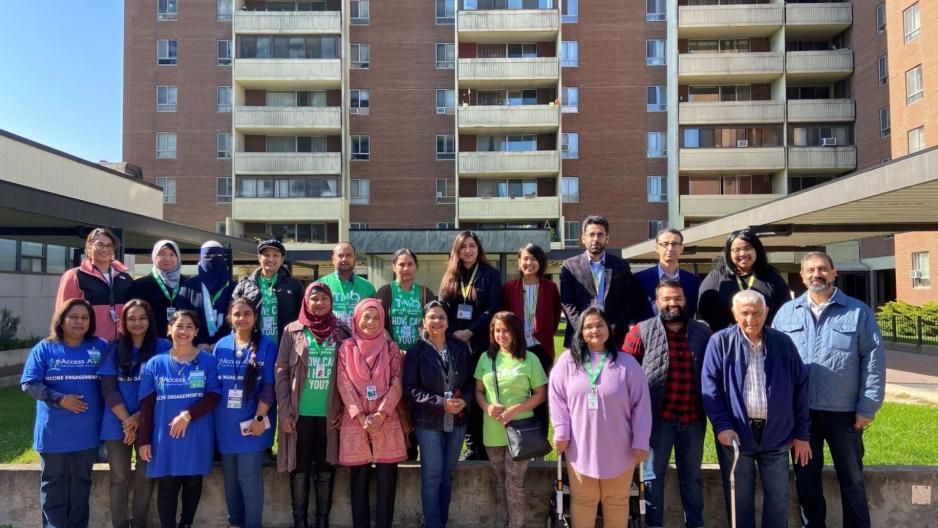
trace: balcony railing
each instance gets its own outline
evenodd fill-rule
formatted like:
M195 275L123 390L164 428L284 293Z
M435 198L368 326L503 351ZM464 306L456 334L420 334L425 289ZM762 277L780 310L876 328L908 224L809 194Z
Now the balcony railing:
M729 79L736 81L748 80L752 82L768 81L780 77L783 71L783 54L778 52L754 52L750 53L683 53L679 55L679 75L681 83L690 82L717 82Z
M248 88L257 87L271 88L282 87L338 87L341 81L341 63L339 59L245 59L237 58L234 63L234 80Z
M341 129L342 111L341 107L265 107L238 106L234 114L234 128L245 130L263 130L268 129L282 132L291 130L302 131L336 131Z
M680 200L680 214L685 217L702 218L722 217L784 197L784 194L743 194L733 195L725 194L723 195L681 195Z
M459 198L459 219L479 219L488 221L502 219L506 220L540 218L556 218L560 216L560 197L534 197L518 197L514 198L496 197L491 198L477 197Z
M475 58L458 60L458 77L461 84L472 84L478 86L506 86L510 85L515 87L546 86L556 82L559 77L559 59L555 57L540 57L538 58L493 58L489 59Z
M781 123L784 118L784 104L780 101L773 101L734 101L712 102L696 102L680 103L679 112L679 124L684 125L709 124L745 124L768 123Z
M840 49L838 50L808 51L792 51L786 53L786 69L789 79L802 81L806 80L829 81L840 79L848 76L853 72L854 64L852 49Z
M851 171L857 167L856 146L823 146L819 147L788 147L788 163L789 171L794 172L806 171L815 172L826 172L835 173Z
M806 122L855 121L855 105L853 99L821 99L817 100L788 100L788 122Z
M234 165L235 173L247 175L258 174L268 175L275 174L341 174L341 153L265 153L239 152L235 154Z
M233 23L235 33L280 34L340 34L342 29L341 13L337 11L309 12L310 11L295 12L242 11L236 11Z
M333 221L341 217L345 206L343 198L234 198L232 205L232 218L238 221L247 222L256 221L273 222L292 221L296 222L301 221L307 222L320 220Z
M554 9L536 10L502 10L460 11L457 17L459 36L460 42L504 42L508 39L522 37L532 40L544 40L555 37L560 28L559 10Z
M528 152L459 152L458 157L459 176L512 174L525 175L555 175L559 172L560 160L559 151L532 151Z
M798 27L811 27L815 29L829 27L842 30L852 25L852 3L848 2L838 3L791 3L785 5L786 13L786 30Z
M679 166L681 171L692 172L712 172L731 171L736 172L781 170L785 168L785 152L784 147L752 147L750 148L681 148L679 155Z
M527 131L534 132L555 129L560 125L560 107L555 105L522 105L520 106L465 106L457 108L458 126L468 132L473 130L484 131L492 131L496 130L509 132L514 131L522 132Z
M679 6L679 27L679 37L684 38L692 38L714 36L728 37L733 36L759 37L769 35L781 27L784 22L783 6L779 4L748 4L738 5Z

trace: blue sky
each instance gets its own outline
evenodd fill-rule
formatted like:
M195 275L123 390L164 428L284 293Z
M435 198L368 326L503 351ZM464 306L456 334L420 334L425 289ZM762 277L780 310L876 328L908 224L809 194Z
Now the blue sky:
M121 161L123 46L123 0L29 0L6 3L0 21L0 42L7 51L0 74L0 128L89 160Z

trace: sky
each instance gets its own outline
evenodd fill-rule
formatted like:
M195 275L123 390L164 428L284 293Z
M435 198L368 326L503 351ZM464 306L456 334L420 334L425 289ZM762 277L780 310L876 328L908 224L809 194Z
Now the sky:
M30 0L5 3L0 22L0 43L5 50L4 63L0 69L0 128L35 141L92 161L121 161L123 48L123 0Z

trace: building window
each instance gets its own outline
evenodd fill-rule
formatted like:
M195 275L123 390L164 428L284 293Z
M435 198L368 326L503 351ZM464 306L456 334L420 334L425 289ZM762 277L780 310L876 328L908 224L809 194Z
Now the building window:
M649 220L648 223L648 239L655 239L658 233L667 226L666 220Z
M561 182L562 185L561 194L562 203L579 203L579 177L573 176L563 176Z
M564 238L563 243L564 247L578 247L580 242L580 233L581 225L579 221L564 221Z
M909 131L907 135L908 147L908 154L912 154L922 150L925 148L924 126L922 126Z
M561 16L561 21L564 23L578 23L578 6L579 0L560 0L562 5Z
M370 160L370 136L366 135L351 135L351 160Z
M164 86L157 86L157 112L177 112L177 87L174 85L166 85Z
M436 43L436 69L455 69L455 44L451 43Z
M157 45L158 65L176 65L178 62L177 47L177 40L157 39Z
M217 65L222 66L230 66L232 62L232 44L231 40L217 40Z
M436 229L441 230L452 230L456 229L455 224L454 222L437 222L436 225Z
M879 114L880 120L881 134L881 138L885 138L889 136L891 132L890 119L889 108L888 106L881 109Z
M878 33L884 33L886 28L886 18L885 3L881 3L876 6L876 27Z
M577 113L579 100L578 91L578 87L561 87L561 111L564 113Z
M174 204L176 203L176 177L155 177L155 184L163 189L163 203Z
M177 135L175 132L157 132L156 137L156 155L157 159L176 159Z
M910 273L913 288L930 288L930 269L929 252L916 252L912 254L912 269Z
M666 65L665 41L664 39L650 39L646 41L646 65Z
M666 21L666 0L646 0L646 21Z
M367 205L370 200L370 180L366 179L350 179L350 203L353 205Z
M436 135L436 160L451 160L455 159L455 136L451 134L447 135Z
M561 155L562 159L578 159L578 155L579 133L563 133L562 136Z
M216 180L216 203L230 203L232 200L232 177L218 177Z
M651 203L656 203L667 202L668 198L667 194L667 181L666 176L649 176L647 179L647 201Z
M226 223L222 221L223 222L216 222L215 232L218 234L225 235L227 234L227 228Z
M217 21L232 21L232 16L233 0L217 0Z
M216 135L216 157L219 159L230 159L232 156L232 134L229 132L218 132Z
M903 11L904 42L908 43L915 39L920 35L921 31L920 10L918 1L911 6Z
M436 204L453 204L455 201L455 179L439 178L436 181Z
M351 53L350 66L351 69L370 69L370 45L357 43L358 44L350 44L350 55Z
M350 108L349 110L350 114L367 115L370 111L370 91L362 89L352 89L350 92Z
M357 25L366 25L369 23L370 15L370 0L350 0L350 24Z
M363 222L351 222L349 225L349 229L352 230L365 230L369 229L369 223Z
M662 158L667 156L667 141L665 132L647 132L647 158Z
M451 89L436 89L436 114L441 115L448 114L452 114L455 112L456 100L456 91Z
M230 113L232 110L232 88L229 86L219 86L217 89L217 113Z
M906 89L907 105L910 105L922 99L923 97L922 65L918 65L906 72Z
M436 23L440 25L450 25L454 23L455 11L455 4L456 0L436 0Z
M578 67L578 41L563 41L561 46L560 63L561 67Z
M158 8L157 17L159 21L170 21L177 20L178 16L178 4L177 0L158 0Z
M649 112L665 112L667 109L667 101L666 86L660 85L647 87L647 99L646 110Z
M880 56L878 60L878 69L879 85L886 85L888 82L888 59L886 54Z

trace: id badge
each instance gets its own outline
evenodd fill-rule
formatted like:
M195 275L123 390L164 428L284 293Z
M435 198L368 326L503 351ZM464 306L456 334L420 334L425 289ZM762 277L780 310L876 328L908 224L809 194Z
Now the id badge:
M117 312L116 308L112 307L111 307L109 311L110 316L113 322L117 323L120 321L120 317L118 313Z
M540 342L532 335L534 334L526 334L526 346L530 348L531 347L540 345Z
M176 311L175 307L170 306L166 308L166 317L167 321L171 320Z
M453 392L451 391L445 391L444 394L444 398L447 399L451 399L453 396Z
M319 379L323 379L327 377L326 370L326 365L325 361L321 360L316 363L314 367L314 376L312 377Z
M369 401L374 401L378 399L377 389L375 385L368 385L366 388L366 396Z
M189 388L194 389L200 389L204 388L205 384L205 375L204 371L200 370L195 370L190 373L188 379Z
M242 405L243 397L243 389L231 389L228 391L227 402L227 409L241 409Z
M599 401L598 394L594 393L590 393L588 396L588 410L598 410L599 406Z
M224 313L218 312L216 312L216 326L217 328L221 328L224 324Z
M96 348L92 348L88 350L88 354L89 360L92 365L98 365L101 360L101 353Z
M468 304L459 304L457 308L457 319L466 320L471 320L472 316L473 309L472 305Z
M263 316L262 319L262 334L267 335L273 335L275 331L275 325L276 321L274 316Z

